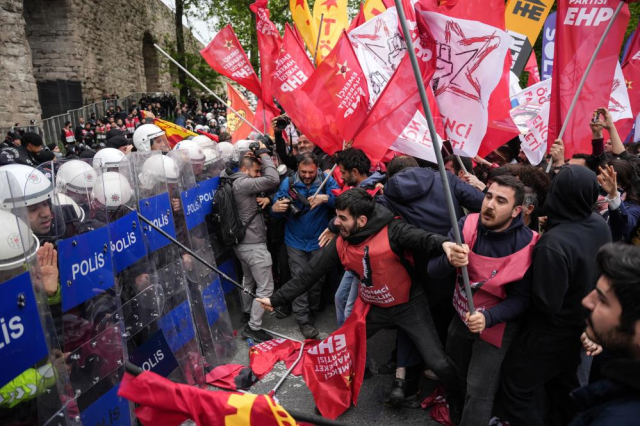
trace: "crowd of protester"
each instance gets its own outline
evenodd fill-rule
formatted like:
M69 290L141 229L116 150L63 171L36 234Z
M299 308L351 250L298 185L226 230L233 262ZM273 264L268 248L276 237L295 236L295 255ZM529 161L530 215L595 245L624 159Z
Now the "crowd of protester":
M255 288L259 298L246 306L248 322L242 335L260 342L272 337L261 328L259 302L266 309L279 308L278 318L293 314L305 338L316 338L315 316L326 300L334 300L338 327L348 318L358 297L372 304L367 319L367 338L383 327L398 329L393 357L378 368L378 373L396 375L385 403L393 407L416 406L422 376L439 381L445 386L451 421L455 424L487 425L495 415L515 425L572 424L631 424L640 412L638 384L640 280L630 277L637 272L640 211L637 146L624 146L606 108L597 110L598 119L583 124L592 128L592 152L578 153L565 160L563 140L556 141L542 164L530 165L515 139L485 158L459 158L443 147L449 183L464 248L445 246L454 238L438 165L400 154L386 164L372 165L363 150L349 148L329 157L301 134L295 144L274 124L276 151L287 170L275 181L275 166L264 152L259 161L252 156L241 159L238 171L230 177L241 201L237 205L241 219L250 220L258 202L266 220L251 221L253 232L235 247L248 286ZM473 297L479 310L470 315L459 266L468 265ZM317 194L317 188L326 179L325 187ZM339 173L330 173L334 162ZM374 297L365 288L372 286Z
M278 308L277 319L293 315L305 339L320 336L314 320L328 303L335 303L337 329L351 314L358 298L372 305L367 316L367 338L383 328L398 329L393 356L377 368L377 373L392 375L392 387L384 403L393 407L415 406L423 377L443 383L453 424L487 425L495 415L515 425L571 424L615 425L632 424L640 414L640 281L637 274L640 267L640 185L637 146L623 144L607 109L600 108L596 119L584 124L592 129L592 151L565 158L563 140L554 142L548 158L538 165L529 164L515 139L485 158L460 158L443 146L448 182L463 244L456 246L441 176L436 164L399 154L386 163L373 164L362 150L349 147L331 157L302 134L284 131L277 118L273 122L275 143L263 136L236 143L235 154L229 158L220 179L231 182L238 216L246 230L233 249L242 268L243 284L259 296L253 300L245 295L243 336L260 343L273 337L261 327L264 309ZM114 148L126 154L135 149L128 137L146 122L142 109L161 117L169 110L152 99L142 99L127 111L111 107L104 118L68 123L60 136L68 158L90 158L103 148ZM0 151L0 163L38 164L61 156L54 143L45 151L39 134L9 134ZM221 137L220 152L224 133L223 105L204 99L175 106L173 118L179 125L204 126ZM468 267L472 295L466 293L460 270ZM148 139L146 149L169 149ZM472 297L478 310L470 314L467 302ZM81 139L87 147L77 150ZM365 378L374 373L368 366Z

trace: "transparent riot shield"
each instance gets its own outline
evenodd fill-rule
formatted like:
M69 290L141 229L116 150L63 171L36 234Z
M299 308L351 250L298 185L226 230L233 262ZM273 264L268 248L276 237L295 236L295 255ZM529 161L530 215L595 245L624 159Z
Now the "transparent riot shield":
M133 190L127 207L130 212L117 233L125 236L122 242L124 253L130 252L123 245L132 243L130 237L136 231L136 244L140 238L146 250L144 261L141 265L132 264L128 267L129 275L122 285L123 311L127 332L127 340L130 361L144 369L150 370L176 381L193 384L204 384L204 366L200 352L200 345L193 321L187 289L181 250L158 232L137 217L138 213L175 238L174 213L180 205L172 201L168 191L168 183L177 181L177 169L174 162L157 151L131 153L120 164L119 170L121 186L129 184ZM148 267L149 273L144 273L144 267Z
M69 160L39 166L39 170L47 174L55 191L51 200L51 222L35 223L38 227L36 235L41 236L41 241L49 241L57 247L60 288L60 300L50 304L56 329L69 371L70 388L76 405L75 421L86 423L96 423L104 418L117 418L121 424L130 424L128 402L117 396L118 386L123 374L126 357L126 348L123 338L124 325L121 321L121 307L110 248L109 225L111 218L105 206L94 202L92 194L95 184L102 184L102 178L93 168L91 161ZM35 181L38 176L36 172L30 181Z
M236 351L235 339L220 280L217 274L201 263L192 258L189 254L185 254L185 269L196 327L200 336L203 354L210 367L226 363L232 359ZM174 151L166 155L176 163L179 171L177 183L169 185L170 191L178 197L182 208L174 213L178 240L210 264L215 266L215 257L211 245L200 198L200 189L197 184L194 169L199 176L204 172L202 165L198 164L192 165L186 150Z
M77 411L69 383L68 353L61 352L49 306L59 295L59 282L57 276L56 253L51 244L41 246L39 240L31 231L29 216L30 211L48 210L53 190L42 173L37 176L43 185L37 185L37 194L32 193L27 197L23 191L31 176L32 167L20 166L13 170L21 181L13 174L0 168L0 223L0 325L0 404L0 424L77 425L73 413Z

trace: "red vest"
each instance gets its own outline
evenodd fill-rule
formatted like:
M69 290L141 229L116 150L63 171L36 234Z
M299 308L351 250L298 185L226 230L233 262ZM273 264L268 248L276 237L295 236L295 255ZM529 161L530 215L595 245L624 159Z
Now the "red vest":
M96 129L97 138L98 140L102 140L106 139L106 126L97 126Z
M532 262L532 255L533 249L540 236L534 231L533 236L529 244L517 252L505 257L495 258L482 256L470 251L468 269L470 284L472 290L474 303L476 310L481 312L499 304L506 298L506 286L511 283L522 279ZM460 317L464 322L468 308L468 299L459 275L455 290L453 300L453 304ZM479 214L469 214L466 220L462 232L466 244L472 248L477 240ZM497 347L501 346L506 323L501 323L481 331L480 338Z
M135 130L135 124L133 120L125 119L125 126L130 133L133 133Z
M65 128L64 131L65 135L65 139L67 143L71 143L75 142L75 139L73 131L67 128Z
M336 246L340 259L345 268L354 272L360 277L359 295L364 302L383 307L390 307L408 302L411 285L411 279L400 259L392 250L389 243L388 226L385 226L382 230L358 245L349 244L339 235L337 239Z

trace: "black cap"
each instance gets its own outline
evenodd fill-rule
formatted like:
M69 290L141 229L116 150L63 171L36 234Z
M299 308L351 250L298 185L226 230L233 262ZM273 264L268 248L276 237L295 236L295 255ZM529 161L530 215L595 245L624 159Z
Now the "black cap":
M54 150L57 146L57 144L55 143L50 143L52 144L48 144L47 147L50 151L54 151Z
M113 138L108 139L106 145L109 147L115 148L117 149L121 147L125 146L129 144L129 142L125 136L123 135L119 135L115 136L111 137Z
M124 133L122 130L118 129L110 129L106 134L106 139L107 141L112 138L116 136L123 135Z
M23 136L22 137L22 142L24 146L28 145L41 146L43 145L43 141L42 137L38 134L33 132L25 132Z

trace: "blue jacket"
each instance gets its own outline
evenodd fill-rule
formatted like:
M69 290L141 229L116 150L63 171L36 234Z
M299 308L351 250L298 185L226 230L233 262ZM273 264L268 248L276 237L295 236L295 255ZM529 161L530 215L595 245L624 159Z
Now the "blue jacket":
M612 238L612 242L619 242L630 243L634 236L633 233L636 229L640 221L640 206L632 202L622 201L618 209L614 210L607 210L604 215L604 217L607 221L611 230Z
M637 425L640 418L640 362L628 359L616 359L606 363L601 372L607 378L572 392L571 396L579 408L579 413L568 426L626 426Z
M308 252L314 251L319 249L318 237L327 228L330 210L334 208L335 204L335 197L331 191L339 188L335 180L330 176L328 180L320 194L326 194L330 197L327 202L312 210L308 210L299 202L295 205L303 211L301 214L295 217L289 212L282 214L275 213L271 210L271 215L277 218L286 217L285 234L285 244L290 247L300 250ZM322 171L318 170L318 175L314 182L308 187L300 180L297 172L292 176L285 178L280 185L278 191L273 199L274 203L281 197L288 197L289 187L289 180L294 179L293 186L302 197L308 198L314 194L326 176Z
M447 235L451 228L445 195L443 191L440 175L437 171L425 168L412 167L401 171L390 178L384 188L384 195L379 197L378 201L400 216L408 223L426 230L443 235ZM485 194L459 179L451 173L447 172L457 218L460 219L464 214L462 207L464 207L472 212L478 212L481 208Z

